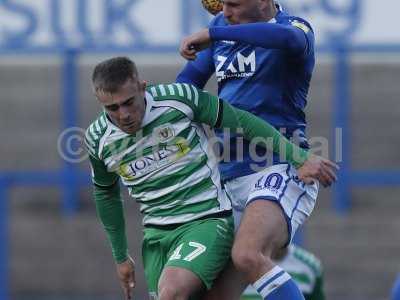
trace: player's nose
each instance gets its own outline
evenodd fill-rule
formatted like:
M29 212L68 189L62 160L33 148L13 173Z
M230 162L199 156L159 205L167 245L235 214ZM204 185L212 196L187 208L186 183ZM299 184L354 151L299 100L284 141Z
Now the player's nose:
M125 107L121 106L119 111L120 119L124 121L130 121L131 117L131 115L129 109Z

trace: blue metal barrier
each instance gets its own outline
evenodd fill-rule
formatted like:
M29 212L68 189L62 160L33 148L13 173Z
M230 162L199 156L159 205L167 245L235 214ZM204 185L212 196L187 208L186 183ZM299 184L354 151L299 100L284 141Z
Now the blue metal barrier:
M63 75L62 78L63 82L62 89L62 97L63 119L63 130L77 126L78 120L78 90L79 74L77 64L78 53L75 49L70 49L65 52L65 57L62 70ZM65 214L70 215L76 211L78 206L78 195L79 197L77 179L77 164L63 160L63 207ZM67 153L67 151L63 151L63 153Z
M349 182L350 161L351 161L349 157L351 152L349 140L350 140L350 126L349 121L351 110L351 102L350 87L351 83L350 68L348 58L350 57L345 45L337 45L334 49L336 58L335 65L335 87L332 99L333 134L331 136L331 147L335 147L335 150L330 152L336 157L339 155L336 151L340 151L342 156L338 175L340 179L334 186L333 191L333 204L336 210L341 213L344 213L348 211L350 207ZM342 149L336 149L337 145L332 141L336 141L336 130L337 128L341 129L341 139Z
M400 45L366 45L351 46L344 44L335 45L335 46L320 49L324 52L332 52L335 56L335 82L335 86L332 104L333 112L332 116L331 153L337 155L334 142L336 135L335 129L341 129L342 139L342 149L340 149L342 156L342 160L340 164L339 179L333 188L333 206L338 213L343 214L347 214L351 207L351 188L355 186L385 186L400 185L400 170L353 170L351 166L351 128L350 120L352 107L351 102L351 73L349 59L351 54L358 53L400 53Z
M8 292L9 287L8 268L9 268L8 261L9 255L8 251L9 245L8 228L8 216L9 212L8 207L8 184L5 177L0 176L0 300L8 300L9 290Z

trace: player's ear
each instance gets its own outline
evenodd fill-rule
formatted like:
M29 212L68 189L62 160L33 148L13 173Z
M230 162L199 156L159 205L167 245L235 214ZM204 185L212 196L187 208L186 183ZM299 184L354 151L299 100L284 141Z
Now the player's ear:
M146 81L142 80L143 81L139 81L139 86L141 91L144 91L146 89L147 83Z
M93 84L92 86L92 92L96 99L98 100L99 98L99 93L101 93L101 90L97 89Z

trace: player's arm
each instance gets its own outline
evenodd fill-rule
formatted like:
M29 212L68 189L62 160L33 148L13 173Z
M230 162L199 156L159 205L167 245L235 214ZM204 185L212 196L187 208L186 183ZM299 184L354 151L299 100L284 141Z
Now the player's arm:
M181 55L187 59L191 60L195 56L196 51L207 48L213 41L224 40L229 40L249 44L258 47L269 49L277 49L286 50L294 54L303 56L314 52L314 35L312 29L306 23L299 20L295 20L288 24L281 24L261 22L226 26L211 26L187 37L182 41L180 49Z
M212 58L212 53L211 48L208 48L198 53L196 59L191 61L187 62L183 69L179 72L175 82L180 83L188 83L193 85L200 89L203 89L209 79L214 72L214 66Z
M93 194L96 206L97 214L104 227L112 249L112 253L115 260L118 264L124 261L128 258L128 253L127 242L125 232L125 224L122 199L121 200L119 182L117 174L108 172L103 162L89 155L92 168L93 184Z
M311 29L308 25L297 20L287 25L282 24L259 22L261 23L253 23L228 26L214 26L209 29L210 37L211 40L224 40L226 39L251 44L251 45L270 49L277 49L288 50L295 53L308 53L313 46L314 37Z
M307 183L311 183L313 179L317 179L325 186L330 186L336 179L335 171L338 166L329 160L314 155L292 143L277 131L273 126L256 116L246 111L235 108L228 103L204 91L198 90L199 98L198 103L192 106L194 113L194 121L204 123L216 128L227 128L234 131L238 129L242 129L244 138L250 141L256 138L261 138L266 141L265 146L271 151L283 154L285 159L297 168L299 178Z
M250 141L256 138L262 138L266 141L265 145L270 145L272 151L278 153L284 148L285 154L285 159L296 167L302 166L309 156L308 152L294 144L287 139L277 130L273 126L256 116L246 111L236 108L224 101L203 91L200 91L203 95L199 103L200 111L194 116L198 117L197 121L207 124L215 128L228 129L234 132L238 129L243 130L243 137L249 141ZM206 95L208 95L208 99L204 99Z
M103 162L89 154L90 162L92 167L93 187L93 192L97 214L104 228L111 246L113 256L116 263L118 276L125 294L125 299L131 299L131 289L134 285L135 281L133 260L129 257L125 229L125 221L123 209L123 205L120 192L119 178L117 174L108 172Z

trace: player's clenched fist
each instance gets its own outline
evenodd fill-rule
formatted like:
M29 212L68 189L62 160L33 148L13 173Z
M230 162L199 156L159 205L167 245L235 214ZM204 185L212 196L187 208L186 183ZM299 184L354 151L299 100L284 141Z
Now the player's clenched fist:
M211 45L211 40L208 28L207 28L188 36L183 39L180 46L180 53L184 58L189 60L193 60L196 58L196 54L197 52L207 48Z
M318 180L324 187L328 187L337 180L336 172L339 168L338 165L327 159L315 155L311 155L297 171L299 179L308 184L314 180Z

